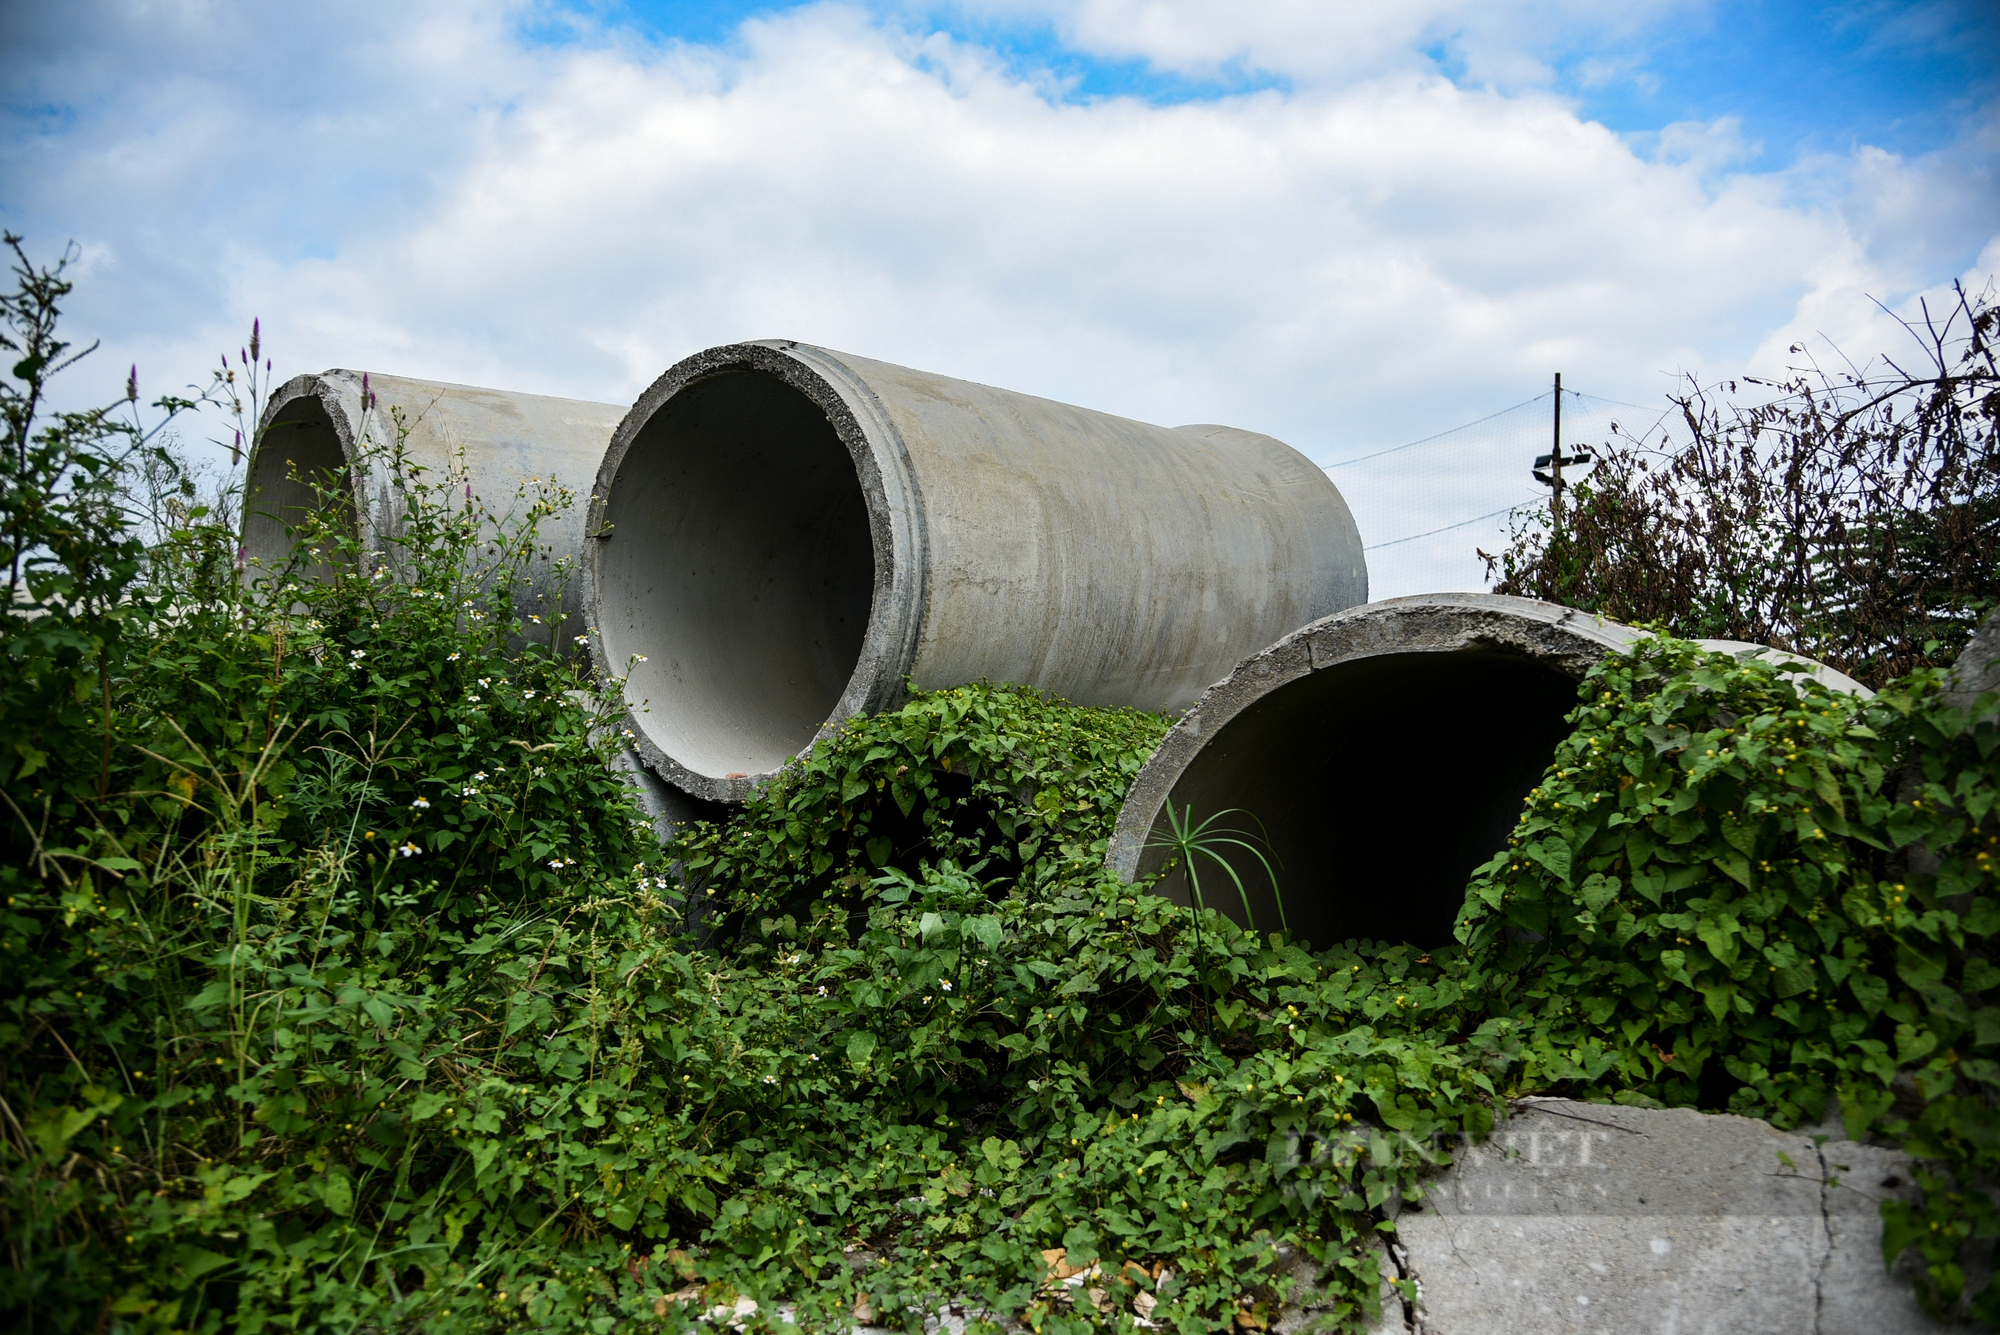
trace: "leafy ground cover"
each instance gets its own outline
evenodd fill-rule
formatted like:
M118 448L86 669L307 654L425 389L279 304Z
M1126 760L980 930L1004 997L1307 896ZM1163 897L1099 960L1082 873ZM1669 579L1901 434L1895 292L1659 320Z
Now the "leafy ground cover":
M1323 1324L1355 1331L1379 1299L1394 1206L1524 1092L1735 1110L1795 1126L1837 1111L1851 1132L1907 1145L1928 1163L1923 1206L1891 1214L1887 1251L1922 1250L1927 1300L1996 1319L1993 1290L1967 1293L1966 1272L1991 1249L2000 1009L1981 1001L1994 988L1996 725L1948 708L1930 671L1860 701L1664 638L1605 663L1583 685L1568 738L1506 848L1474 876L1452 946L1257 936L1116 881L1101 864L1118 801L1168 720L1072 706L1008 685L919 693L900 712L854 722L730 817L656 848L602 758L618 741L611 684L581 680L569 652L579 628L535 622L522 596L552 492L497 518L381 445L408 509L387 554L311 529L286 571L242 571L231 530L176 482L144 542L119 484L142 459L178 477L149 434L107 415L33 421L61 279L22 264L8 445L12 587L0 729L8 856L0 862L0 1221L9 1255L0 1300L22 1328L65 1331L684 1330L718 1307L753 1328L790 1303L801 1326L912 1322L947 1301L1036 1330L1265 1328L1287 1294L1279 1263L1294 1248L1326 1266L1336 1301Z

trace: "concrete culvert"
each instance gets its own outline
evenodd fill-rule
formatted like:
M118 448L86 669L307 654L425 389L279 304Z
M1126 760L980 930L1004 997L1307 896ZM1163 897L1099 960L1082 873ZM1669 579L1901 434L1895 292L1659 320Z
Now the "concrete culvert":
M401 420L408 456L436 481L461 470L477 499L498 517L516 514L521 487L556 481L578 493L574 504L541 522L538 536L549 552L536 562L537 581L524 597L554 635L572 637L583 630L581 581L576 566L583 539L585 492L624 410L613 405L501 391L369 373L373 407L363 408L361 372L338 369L292 379L273 392L265 411L266 432L250 458L242 540L249 560L268 570L288 559L293 544L289 534L320 502L314 480L337 479L341 521L371 550L380 549L401 523L400 500L376 454L394 445ZM555 587L564 586L559 606L554 602Z
M598 474L585 559L587 602L600 670L623 677L642 756L672 783L707 800L739 801L832 725L899 705L908 678L926 690L986 679L1031 684L1082 704L1180 710L1246 653L1294 627L1367 598L1359 536L1338 490L1311 461L1270 437L1214 425L1170 429L792 342L769 341L714 348L674 366L642 396L617 431Z
M380 550L403 520L400 499L377 455L407 429L403 447L433 482L461 472L476 498L501 519L520 512L522 488L555 482L578 493L573 504L540 522L538 536L547 553L535 560L535 579L522 595L522 614L542 616L549 643L566 653L585 628L579 561L587 503L584 492L625 409L608 404L508 392L370 373L365 377L373 405L363 407L363 373L338 369L291 379L273 393L265 411L266 431L250 459L242 538L247 559L268 570L282 564L291 555L293 530L321 505L327 479L341 524L369 550ZM611 762L633 790L642 810L662 838L671 827L719 812L670 788L622 751Z
M1435 945L1448 942L1470 872L1500 847L1568 729L1563 717L1577 704L1577 683L1596 661L1640 637L1633 629L1553 604L1491 594L1439 594L1388 600L1344 611L1296 631L1241 664L1171 730L1138 775L1124 804L1106 862L1129 881L1156 874L1171 856L1158 842L1172 834L1168 805L1198 822L1229 810L1212 828L1248 832L1277 872L1285 922L1296 935L1323 946L1354 937ZM1280 925L1279 907L1262 864L1249 852L1224 846L1262 931ZM1221 868L1203 864L1200 885L1206 905L1244 921L1237 885ZM1784 657L1838 689L1863 690L1857 683L1814 662ZM1161 885L1161 894L1188 903L1185 873L1178 870ZM1717 641L1716 649L1771 652Z

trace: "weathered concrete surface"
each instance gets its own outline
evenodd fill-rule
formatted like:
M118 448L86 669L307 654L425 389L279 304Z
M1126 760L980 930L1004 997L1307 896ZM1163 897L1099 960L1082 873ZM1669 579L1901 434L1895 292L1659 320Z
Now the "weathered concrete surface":
M1759 1120L1681 1110L1645 1110L1550 1099L1522 1100L1506 1123L1433 1183L1424 1205L1397 1218L1405 1267L1419 1282L1421 1298L1412 1313L1392 1298L1375 1331L1454 1335L1911 1335L1948 1329L1923 1314L1910 1283L1908 1256L1892 1274L1881 1261L1879 1201L1913 1192L1908 1162L1892 1151L1835 1139L1817 1146L1808 1130L1781 1133ZM1309 1317L1315 1299L1308 1288L1299 1303Z
M1983 621L1955 663L1946 693L1946 700L1958 709L1971 709L1983 693L2000 690L2000 612L1996 612Z
M928 689L987 679L1027 683L1083 704L1179 710L1241 657L1299 625L1367 598L1359 534L1336 488L1310 460L1272 438L1217 425L1166 428L789 341L773 340L715 348L675 365L641 396L617 431L597 475L586 593L601 668L630 676L628 693L647 764L701 798L736 802L832 725L898 705L907 678Z
M347 522L370 550L379 550L399 532L403 518L398 494L376 454L396 444L399 415L409 459L428 470L426 481L464 486L496 517L512 516L530 502L516 497L521 488L557 482L578 493L573 504L540 522L539 539L548 551L535 562L535 580L520 598L522 614L541 616L551 638L566 646L584 629L581 578L577 569L586 507L584 493L624 412L619 406L425 381L375 373L367 375L373 406L362 404L363 373L339 369L294 378L274 391L264 412L268 429L250 458L243 535L247 557L269 569L291 554L287 534L319 500L306 479L327 474L343 479Z
M1355 936L1432 945L1448 941L1469 872L1500 848L1567 729L1563 718L1577 704L1576 683L1600 658L1641 638L1628 627L1558 605L1500 595L1447 593L1393 599L1344 610L1290 633L1211 687L1165 737L1129 789L1107 856L1108 866L1129 880L1150 876L1166 865L1172 811L1217 822L1266 847L1277 876L1283 911L1262 863L1239 846L1222 850L1247 889L1256 927L1269 930L1281 925L1322 946ZM1863 691L1857 682L1808 659L1719 640L1710 646L1729 652L1769 654L1794 675L1816 677L1835 689ZM1205 903L1242 922L1241 896L1222 867L1201 866ZM1158 890L1184 904L1192 893L1179 869Z

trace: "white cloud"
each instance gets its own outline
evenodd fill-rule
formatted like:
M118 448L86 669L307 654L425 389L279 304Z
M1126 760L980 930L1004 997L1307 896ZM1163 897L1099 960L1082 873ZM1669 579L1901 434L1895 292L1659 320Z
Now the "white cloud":
M1523 71L1533 52L1506 35L1554 8L1139 5L1088 0L1062 19L1081 46L1123 39L1153 60L1265 62L1309 37L1350 57L1344 77L1164 107L1129 99L1062 104L992 54L917 23L827 5L749 23L726 49L646 46L610 33L581 46L524 45L502 16L420 1L326 13L104 1L94 41L36 37L7 60L8 85L75 101L76 115L30 133L18 113L3 140L7 222L45 248L76 235L94 266L76 311L155 387L192 378L258 314L292 370L335 364L620 402L693 350L742 337L789 336L1163 422L1223 421L1273 433L1326 460L1425 435L1533 395L1561 368L1569 385L1621 400L1655 399L1678 370L1728 373L1876 294L1895 301L1939 281L1993 230L1990 141L1907 162L1868 150L1770 175L1741 171L1728 124L1677 129L1686 153L1648 156L1523 77L1504 89L1455 85L1409 52L1447 31ZM1516 490L1526 460L1469 460L1435 489L1464 505Z
M1334 4L1313 0L957 0L960 8L991 17L1038 18L1052 23L1070 47L1106 56L1142 60L1157 68L1195 76L1255 71L1308 81L1345 81L1428 67L1427 53L1438 52L1456 59L1470 83L1513 88L1542 84L1550 75L1543 56L1552 47L1632 35L1668 14L1692 14L1707 8L1700 0L1640 0L1612 7L1586 0L1348 0Z

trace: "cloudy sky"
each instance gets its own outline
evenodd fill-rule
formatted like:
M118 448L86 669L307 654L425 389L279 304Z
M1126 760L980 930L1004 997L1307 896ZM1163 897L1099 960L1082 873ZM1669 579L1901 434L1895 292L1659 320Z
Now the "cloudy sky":
M1794 341L1866 358L1895 337L1874 299L1900 311L1959 277L1981 285L2000 267L2000 22L1990 1L1726 4L1693 0L985 0L844 3L141 0L0 1L0 221L45 256L74 239L82 253L71 328L107 347L71 388L110 394L134 361L149 392L192 382L260 316L281 374L337 365L621 403L699 347L752 337L792 337L1160 422L1217 421L1269 432L1327 464L1430 435L1529 399L1560 369L1567 385L1619 402L1653 406L1678 376L1779 370ZM1446 520L1516 498L1527 466L1512 440L1471 446L1392 486L1337 468L1373 541L1429 503ZM1478 584L1463 532L1422 570L1378 560L1377 593Z

